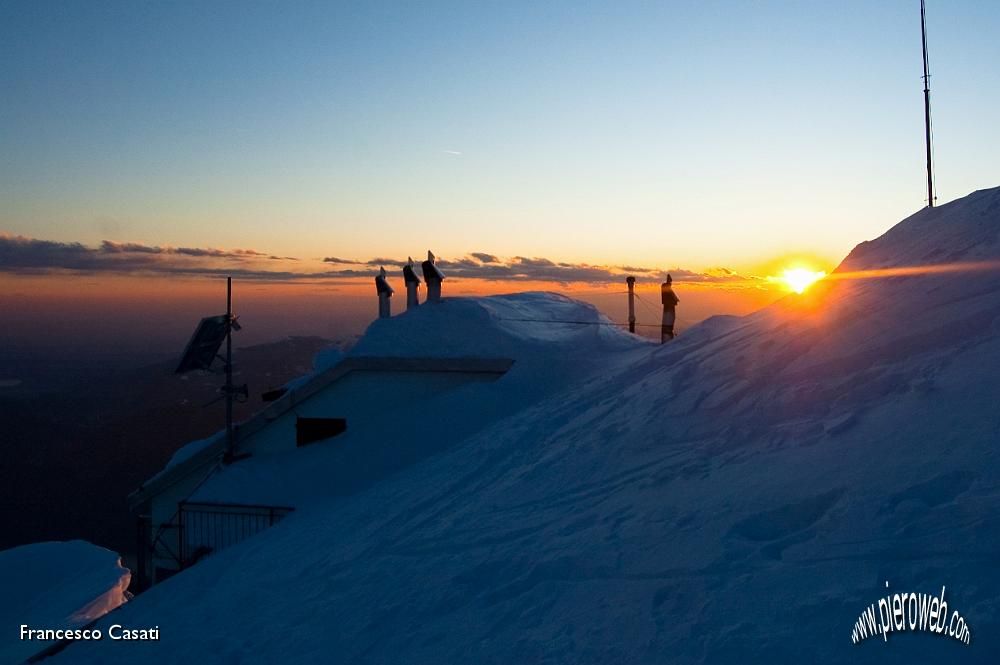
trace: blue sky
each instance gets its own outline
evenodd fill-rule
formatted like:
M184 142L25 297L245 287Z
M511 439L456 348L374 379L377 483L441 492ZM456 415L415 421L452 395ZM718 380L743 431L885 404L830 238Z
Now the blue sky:
M456 256L472 251L605 263L692 267L748 266L790 253L813 253L834 261L859 241L879 235L888 225L921 207L924 192L918 1L881 2L447 3L70 3L2 2L0 12L0 230L35 238L95 244L105 239L182 246L246 247L305 258L418 254L431 246L439 255ZM994 118L1000 105L1000 3L931 1L928 6L939 203L1000 182L1000 129Z

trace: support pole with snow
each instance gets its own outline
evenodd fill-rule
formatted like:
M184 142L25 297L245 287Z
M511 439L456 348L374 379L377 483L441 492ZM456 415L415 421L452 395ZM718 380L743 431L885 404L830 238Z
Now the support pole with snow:
M431 251L427 251L428 259L421 264L423 275L427 290L427 302L440 302L441 294L442 282L445 276L435 264L435 257Z
M412 257L408 257L408 263L403 268L403 273L406 290L406 306L407 310L419 306L418 292L420 281L413 268L413 262Z
M225 459L229 460L233 458L235 451L235 438L233 422L233 402L234 398L233 377L232 346L233 313L232 302L232 279L230 275L227 279L226 342L225 375L226 381L224 389L226 409L226 448Z
M389 318L391 315L391 307L390 300L394 292L392 288L388 283L386 279L387 274L384 267L380 267L380 272L375 278L375 283L379 301L379 318Z
M629 333L635 333L635 324L634 289L635 282L636 280L634 276L628 276L626 280L628 288L628 315Z

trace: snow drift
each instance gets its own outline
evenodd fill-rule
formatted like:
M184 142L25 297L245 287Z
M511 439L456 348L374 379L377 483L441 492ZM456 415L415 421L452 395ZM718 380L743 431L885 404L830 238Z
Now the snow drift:
M5 638L0 647L0 663L17 663L46 648L49 643L37 641L19 641L16 636L19 625L25 624L34 629L67 629L81 627L97 619L126 602L129 596L127 590L131 576L130 571L122 566L119 554L83 541L39 543L17 547L0 552L0 590L3 600L0 610L0 625L4 626Z
M194 661L396 663L480 662L484 663L907 662L992 662L1000 648L1000 574L996 566L1000 536L998 436L1000 387L1000 273L983 265L1000 260L1000 189L992 189L914 215L849 255L832 279L748 317L715 317L663 347L626 339L609 327L542 324L512 319L559 319L580 304L550 294L457 300L375 324L358 348L423 354L422 339L437 338L517 354L515 369L485 392L453 406L448 419L416 421L414 435L430 435L479 412L487 400L510 400L510 407L446 450L352 493L312 491L309 504L268 532L214 556L138 598L120 613L120 623L161 626L162 642L122 649L110 644L78 644L59 656L66 662ZM851 642L851 630L862 610L895 590L936 593L946 585L949 604L967 619L973 637L968 645L924 632Z

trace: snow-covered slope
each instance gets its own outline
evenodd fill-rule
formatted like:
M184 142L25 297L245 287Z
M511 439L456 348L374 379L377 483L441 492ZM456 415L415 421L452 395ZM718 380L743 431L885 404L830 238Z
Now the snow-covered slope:
M51 642L19 639L19 626L23 624L33 629L69 629L82 627L125 603L131 575L129 569L123 567L118 554L83 541L37 543L0 551L0 623L4 628L4 638L0 643L0 663L18 663L45 649Z
M1000 409L1000 273L986 264L1000 259L1000 188L918 213L851 253L833 279L746 318L716 317L662 347L613 342L600 353L573 354L580 341L614 333L602 326L559 327L510 319L561 318L568 301L547 296L446 302L469 316L441 316L436 327L432 307L407 320L379 322L358 348L399 349L403 325L462 340L472 336L520 354L516 373L495 382L496 399L521 400L510 413L440 453L353 494L321 496L270 531L223 552L149 591L120 612L120 623L161 626L162 642L126 650L110 644L79 644L60 655L65 662L196 662L495 663L993 662L1000 651L1000 496ZM940 635L909 633L851 644L851 628L867 606L892 591L938 593L944 585L949 608L965 617L973 634L969 646ZM449 418L419 425L427 432L449 428ZM522 398L539 377L549 377L547 387ZM871 272L919 266L922 271ZM394 330L386 347L377 338Z

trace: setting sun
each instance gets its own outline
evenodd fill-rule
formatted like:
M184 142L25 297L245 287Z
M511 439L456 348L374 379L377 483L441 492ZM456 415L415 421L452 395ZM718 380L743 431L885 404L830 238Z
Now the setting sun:
M814 271L803 268L790 268L784 270L779 277L773 279L780 282L791 291L800 294L804 293L813 284L826 276L826 272L822 271Z

